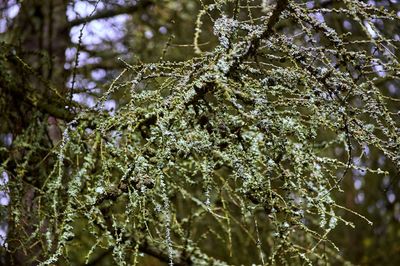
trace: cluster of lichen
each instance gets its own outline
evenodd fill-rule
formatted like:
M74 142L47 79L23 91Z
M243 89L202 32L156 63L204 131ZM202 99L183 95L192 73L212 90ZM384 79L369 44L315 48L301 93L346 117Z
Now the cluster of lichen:
M111 249L115 261L121 265L137 262L142 252L149 254L157 247L159 257L173 264L218 265L240 262L239 253L257 249L258 258L250 258L257 264L314 263L340 260L337 248L329 239L329 234L339 222L353 225L336 214L343 207L335 203L331 193L340 189L341 182L355 166L352 161L353 151L359 145L367 144L380 150L399 167L400 142L398 122L386 106L386 99L375 84L377 75L371 68L378 63L383 66L388 77L399 71L398 59L389 51L396 48L386 36L378 36L359 40L377 49L372 53L346 41L347 34L340 35L329 25L316 19L313 14L319 12L345 12L349 17L366 19L360 26L368 33L366 26L372 19L399 20L395 15L357 1L344 1L339 9L306 9L303 4L285 0L272 4L227 0L205 5L198 18L194 47L199 56L184 62L162 62L132 66L122 60L126 67L92 111L80 113L66 128L63 141L57 149L58 159L43 188L45 192L38 205L41 221L34 236L47 241L48 256L43 264L53 264L73 250L77 235L84 228L90 243L86 260L98 248ZM205 33L201 26L204 19L214 20L214 34L220 43L211 51L201 51L199 45ZM117 90L125 93L127 102L111 115L103 111L102 104ZM295 21L304 31L294 33L284 27L286 21ZM341 151L337 157L330 152L336 147ZM380 169L366 169L380 173Z

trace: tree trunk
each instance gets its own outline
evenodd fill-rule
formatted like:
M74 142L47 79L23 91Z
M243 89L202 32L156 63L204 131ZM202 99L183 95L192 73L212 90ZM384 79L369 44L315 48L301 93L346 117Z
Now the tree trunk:
M20 10L11 28L7 33L7 42L14 45L17 57L21 59L21 67L13 64L13 75L17 75L19 79L15 88L11 88L2 84L10 93L15 102L8 105L17 114L16 119L10 122L14 141L22 134L26 134L26 130L32 123L47 125L46 112L42 112L38 119L34 104L25 102L30 97L39 100L41 105L52 106L56 97L61 102L63 101L59 95L67 93L65 84L67 76L64 70L65 58L65 52L70 43L68 22L66 15L68 0L52 0L48 1L26 0L21 3ZM24 231L27 238L37 230L38 218L37 200L38 194L35 186L40 187L46 176L41 169L37 169L28 175L24 174L18 187L11 188L20 192L12 195L18 195L22 198L11 198L11 205L20 204L24 210L20 215L20 221L16 220L13 213L8 218L8 228L7 243L10 250L17 250L17 252L11 252L7 254L6 265L36 265L42 251L46 250L44 242L30 243L31 247L26 246L21 249L19 239ZM48 144L49 150L34 154L30 157L22 156L12 166L9 173L11 179L22 176L18 172L18 168L24 160L28 160L28 165L37 165L51 148ZM42 139L41 143L49 143L46 133L35 137ZM26 182L25 178L30 178L32 182ZM42 227L39 234L43 233Z

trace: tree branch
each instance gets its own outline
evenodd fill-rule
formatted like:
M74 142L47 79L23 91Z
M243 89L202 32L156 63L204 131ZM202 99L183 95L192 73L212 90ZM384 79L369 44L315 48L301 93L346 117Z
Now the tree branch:
M250 54L258 48L261 40L269 38L273 33L274 32L273 27L278 23L281 13L287 8L289 4L288 0L278 0L274 10L266 25L265 29L260 38L255 38L251 41L251 45L252 49L249 50L248 54Z
M55 97L47 98L38 91L33 88L28 84L21 79L14 79L13 83L9 73L2 73L0 76L0 88L9 93L14 97L19 98L26 103L32 106L56 117L68 121L72 120L74 116L64 107L66 103L62 101L62 99ZM16 72L10 72L15 75L26 76L32 75L42 83L48 89L50 89L50 84L44 80L28 66L17 56L10 52L7 54L7 58L14 66L18 66Z
M236 70L240 63L250 56L254 55L259 47L261 40L269 38L274 32L274 26L278 23L280 15L281 15L283 11L287 8L289 4L289 0L278 0L276 5L273 11L271 16L267 22L263 31L261 35L252 37L249 41L249 47L236 61L233 65L233 66L229 71L227 76L231 75L232 71Z
M141 1L137 4L133 6L122 6L118 8L114 9L111 9L101 10L89 17L79 18L73 20L69 22L69 26L70 28L95 20L101 19L105 19L119 15L124 14L128 14L136 12L139 10L144 9L149 6L153 4L153 2L148 0L144 0L146 1Z

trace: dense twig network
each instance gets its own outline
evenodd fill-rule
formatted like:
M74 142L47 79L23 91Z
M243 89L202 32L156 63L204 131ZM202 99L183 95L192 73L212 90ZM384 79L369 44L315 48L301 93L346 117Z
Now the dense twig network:
M256 249L259 255L253 263L278 265L341 260L338 248L328 238L338 223L353 224L337 214L343 209L333 198L351 169L360 169L353 161L354 149L365 144L376 147L400 169L399 115L390 109L396 100L383 95L378 86L382 79L398 79L400 69L397 55L398 40L376 28L376 20L399 23L397 14L357 1L342 1L333 8L319 7L297 1L226 1L204 4L198 16L193 45L197 57L181 62L162 61L150 64L131 65L121 59L126 67L91 111L79 113L66 129L62 143L56 149L58 156L54 169L40 190L42 195L37 204L37 213L40 220L33 233L21 242L42 241L48 252L40 257L43 266L67 257L69 245L73 245L76 226L85 226L88 237L96 240L86 258L89 263L93 251L98 247L109 250L119 265L132 264L142 252L174 265L223 265L231 263L223 258L237 256L231 251L241 245L243 252ZM342 31L332 19L336 13L354 20L366 38L356 40L350 39L351 33ZM128 99L112 116L103 111L102 104L116 91L123 91ZM219 45L206 51L200 44L207 38L216 38ZM202 26L209 20L214 24L212 33ZM17 220L19 205L14 204L12 215ZM361 168L368 171L384 174L380 169Z

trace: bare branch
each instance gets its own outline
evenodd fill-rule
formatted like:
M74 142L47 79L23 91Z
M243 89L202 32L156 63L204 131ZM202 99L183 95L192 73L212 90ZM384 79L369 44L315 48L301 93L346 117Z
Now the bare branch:
M145 0L147 1L142 1L139 3L135 5L131 6L122 6L118 8L114 9L112 9L100 10L90 17L78 18L69 22L69 26L70 28L88 22L95 20L101 19L105 19L119 15L124 14L129 14L134 13L140 10L144 9L153 4L153 2L151 1Z

